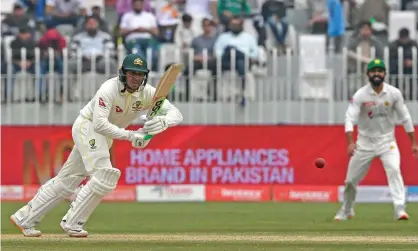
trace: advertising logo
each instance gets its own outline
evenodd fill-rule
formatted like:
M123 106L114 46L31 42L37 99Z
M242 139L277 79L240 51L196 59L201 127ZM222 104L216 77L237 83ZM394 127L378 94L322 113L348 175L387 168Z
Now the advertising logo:
M155 202L162 201L160 202L169 201L205 201L204 185L137 185L136 188L137 201L151 202Z

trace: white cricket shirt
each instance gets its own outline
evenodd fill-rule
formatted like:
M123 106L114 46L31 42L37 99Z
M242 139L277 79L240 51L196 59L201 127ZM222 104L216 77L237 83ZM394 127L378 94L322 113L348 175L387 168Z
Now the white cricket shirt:
M144 11L142 11L138 14L133 11L124 14L121 19L120 28L130 30L136 29L141 27L146 29L157 28L157 22L156 17L152 13ZM132 32L127 35L125 39L128 41L136 39L148 39L152 37L151 33L145 32Z
M144 89L144 90L132 93L126 92L120 92L125 88L118 79L118 77L116 77L106 81L100 88L92 99L80 112L80 115L93 122L94 131L107 137L113 139L122 139L127 140L130 132L124 129L134 121L141 113L143 111L150 109L152 105L152 100L155 90L155 88L147 84ZM160 113L166 117L169 127L175 126L181 122L183 118L179 110L167 100L165 100L161 109Z
M404 99L400 90L397 88L386 83L385 82L382 91L379 95L374 91L370 83L357 90L357 91L354 95L347 110L345 118L345 131L348 132L353 131L353 124L357 122L358 126L359 135L369 137L390 137L394 136L394 129L397 119L401 121L407 133L408 132L413 132L414 128L412 122L408 109L404 103Z

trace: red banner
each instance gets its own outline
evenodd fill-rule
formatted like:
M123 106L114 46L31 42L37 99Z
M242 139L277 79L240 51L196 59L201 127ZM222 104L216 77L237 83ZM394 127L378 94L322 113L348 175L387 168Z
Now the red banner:
M113 145L112 154L114 166L122 170L120 184L132 185L139 184L249 184L339 185L343 184L348 161L344 131L342 126L180 126L172 128L154 138L145 150L133 149L130 142L116 140ZM2 174L1 181L3 185L40 184L54 176L66 159L73 145L70 126L59 126L15 127L3 126L1 141L1 168ZM412 157L409 140L402 128L398 126L396 133L401 155L402 171L406 185L418 185L417 167L418 162ZM362 184L369 185L387 185L386 175L377 159ZM327 161L326 168L320 169L315 168L313 162L319 156Z

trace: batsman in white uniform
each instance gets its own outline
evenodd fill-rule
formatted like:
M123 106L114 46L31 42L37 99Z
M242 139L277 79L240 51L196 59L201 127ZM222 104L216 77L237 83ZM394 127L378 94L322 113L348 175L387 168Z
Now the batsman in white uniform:
M408 215L405 210L405 189L403 180L400 169L400 155L394 132L396 120L394 115L397 115L397 119L401 122L411 141L413 154L418 158L418 149L416 139L414 133L414 127L408 110L404 102L403 96L399 89L384 82L386 74L386 66L382 60L376 59L367 64L367 74L369 79L369 83L361 88L355 93L346 113L345 124L345 129L348 146L348 153L351 157L349 163L345 181L344 200L342 207L336 215L335 220L345 220L354 216L354 212L353 208L356 195L356 187L368 172L370 165L374 158L379 157L385 170L394 205L395 220L404 220L408 219ZM356 143L353 139L353 124L358 123L358 137Z
M60 224L63 230L71 237L87 237L88 232L83 229L85 223L104 197L115 189L121 173L119 169L112 167L109 150L114 139L131 141L133 146L139 148L145 147L151 141L143 139L146 134L155 135L162 132L168 128L178 125L182 120L182 114L168 100L164 101L160 114L145 122L144 127L137 131L126 130L125 128L144 111L151 108L155 88L146 84L149 72L146 60L134 54L126 56L120 69L119 76L108 80L101 86L94 97L81 111L72 128L72 135L75 145L67 160L56 177L41 186L34 198L10 217L14 224L22 231L23 235L30 237L37 237L41 235L40 231L34 228L40 221L46 213L58 205L63 200L70 197L85 178L89 176L89 181L80 190Z

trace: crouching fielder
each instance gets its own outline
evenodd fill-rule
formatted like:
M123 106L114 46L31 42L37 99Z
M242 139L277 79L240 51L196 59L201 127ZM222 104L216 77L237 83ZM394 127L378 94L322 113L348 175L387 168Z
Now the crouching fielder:
M71 237L86 237L89 233L82 228L91 214L101 201L103 197L112 192L116 186L121 173L117 168L112 167L109 150L112 144L113 139L126 140L131 141L136 148L144 148L150 141L143 138L147 134L154 135L162 132L168 128L179 124L182 120L182 114L166 99L161 110L161 116L156 116L145 122L144 127L137 131L124 130L144 110L151 108L155 88L146 84L149 72L146 61L137 55L129 54L124 60L119 72L119 76L108 80L101 86L94 97L81 111L72 128L72 136L75 143L71 153L59 173L40 188L34 198L27 204L10 217L14 224L22 231L23 235L30 237L38 237L42 233L34 228L46 213L55 207L63 200L70 197L84 178L89 176L89 181L81 189L60 224L63 230Z
M394 134L395 124L395 114L402 123L412 143L412 150L414 155L418 158L418 148L414 133L414 127L408 110L404 103L403 97L399 89L384 82L386 74L386 66L382 60L377 59L370 62L367 67L367 74L369 79L369 83L361 88L355 93L346 113L345 124L345 130L348 143L348 153L351 157L349 163L345 183L344 198L344 202L341 208L335 217L335 220L345 220L354 216L354 212L353 208L356 195L356 187L367 173L371 163L375 157L379 157L385 170L394 205L395 220L404 220L408 219L408 215L405 210L405 190L402 176L400 170L400 155ZM358 123L358 141L354 143L352 134L354 121Z

